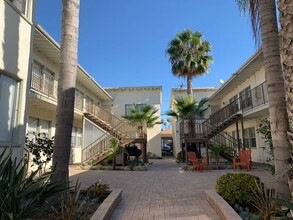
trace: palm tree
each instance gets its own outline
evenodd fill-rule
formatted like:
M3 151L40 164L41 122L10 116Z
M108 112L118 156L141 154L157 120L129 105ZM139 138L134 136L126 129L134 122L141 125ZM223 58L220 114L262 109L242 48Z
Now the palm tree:
M192 120L196 118L202 118L204 111L208 108L204 108L204 104L208 101L208 98L204 98L202 99L198 102L193 99L193 97L188 96L184 96L182 97L176 98L174 104L175 110L171 110L167 112L166 111L166 115L172 116L184 120Z
M292 65L293 66L292 52L293 44L292 40L293 32L292 22L293 18L293 1L279 0L278 2L279 16L279 20L281 25L281 29L282 51L281 53L282 57L282 64L285 75L285 88L287 100L287 109L289 124L288 138L290 143L291 151L292 153L293 143L293 93L293 85L292 81L293 71ZM292 176L288 178L290 192L293 196L293 180ZM293 161L293 155L291 152L291 161ZM292 163L291 166L292 168Z
M208 101L208 98L204 98L202 99L198 102L194 100L192 96L188 95L189 96L185 96L177 98L176 97L174 104L175 110L171 110L165 113L166 115L176 117L177 119L186 120L188 124L188 135L189 137L193 137L195 135L195 131L194 120L198 118L202 118L204 111L208 108L204 108L204 104ZM182 151L182 155L183 157L183 153Z
M67 184L69 177L69 168L68 170L71 146L71 135L73 122L74 104L75 91L77 67L77 58L78 38L79 16L80 0L62 0L62 27L61 46L60 67L58 85L58 94L56 118L56 125L55 140L53 150L53 166L56 166L58 172L53 177L53 181Z
M202 75L209 70L209 66L213 59L208 53L211 51L211 47L208 41L203 40L201 32L193 32L189 29L175 35L177 37L170 41L169 46L166 52L169 56L169 60L172 66L172 73L176 76L180 77L187 78L187 95L192 95L192 78L198 76Z
M156 115L158 111L158 109L154 109L151 105L144 105L140 108L135 104L133 108L129 109L131 115L127 116L121 116L124 118L131 124L136 127L138 134L139 137L142 138L144 137L144 134L147 128L152 128L157 124L161 124L161 121L158 121L160 117ZM144 147L143 151L142 149L143 161L145 162L147 161L146 154L146 147Z
M116 138L112 138L109 140L110 144L109 151L109 155L112 160L113 171L114 170L116 169L116 156L119 152L120 151L119 144L118 140Z
M283 75L281 65L277 21L275 0L237 0L237 2L243 12L245 12L249 9L252 23L254 36L257 41L259 34L261 35L262 47L265 63L265 74L269 104L269 114L271 125L272 138L274 149L276 174L278 182L278 190L284 197L288 197L290 194L287 181L283 174L284 173L287 161L290 156L289 145L287 139L288 123L286 111L286 105Z

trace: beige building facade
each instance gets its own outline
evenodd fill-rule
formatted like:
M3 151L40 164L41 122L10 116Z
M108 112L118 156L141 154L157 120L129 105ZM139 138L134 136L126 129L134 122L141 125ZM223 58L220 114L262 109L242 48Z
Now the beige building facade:
M31 64L32 58L33 34L34 30L33 25L34 24L35 4L35 0L2 0L0 3L0 39L1 43L0 50L0 113L1 117L0 132L0 153L4 148L6 146L11 146L13 150L13 157L22 158L24 148L25 132L27 98L30 79Z
M176 157L179 152L181 151L180 132L180 126L179 128L180 119L176 119L174 116L172 119L172 126L173 146L173 155ZM193 88L193 94L194 100L199 101L204 98L209 98L217 89L218 88L211 87L208 87L204 88ZM174 101L178 98L186 96L187 92L186 88L183 88L179 89L172 89L171 93L170 104L170 108L171 110L176 111L176 109L174 105Z
M270 151L269 147L265 144L263 136L257 132L260 119L267 118L269 117L267 90L265 80L264 61L262 51L260 50L253 54L230 78L209 98L210 109L210 113L216 113L217 109L221 109L233 102L236 104L239 109L239 113L242 114L242 119L238 120L238 134L241 142L244 146L252 149L252 161L264 163L266 162ZM224 130L224 131L233 137L237 139L237 126L235 122ZM206 115L208 118L210 115Z
M153 106L153 108L158 110L155 116L159 116L158 122L161 116L162 94L162 86L146 86L144 87L125 87L109 88L105 88L106 90L113 98L111 113L118 117L122 119L122 116L128 115L129 111L127 110L135 105L133 104L142 105L149 105ZM147 129L147 151L155 154L161 157L161 127L159 124L151 128Z
M33 59L31 65L30 77L31 79L29 86L27 125L27 132L30 138L32 138L34 134L42 133L49 137L54 136L55 132L57 97L57 92L59 73L59 66L60 46L50 36L45 30L36 24L35 29L33 49ZM75 98L74 118L73 125L71 147L72 147L71 154L70 163L82 163L82 150L107 132L93 122L85 117L83 113L98 111L99 109L103 109L103 103L107 103L112 101L112 97L78 64Z

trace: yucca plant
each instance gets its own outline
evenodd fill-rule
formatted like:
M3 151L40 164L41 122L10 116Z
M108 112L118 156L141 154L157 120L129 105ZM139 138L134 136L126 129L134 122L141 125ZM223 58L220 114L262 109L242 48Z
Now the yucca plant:
M256 187L253 190L254 196L252 199L252 203L253 205L257 210L262 219L267 220L271 220L273 216L274 216L279 213L280 213L280 207L275 201L276 197L276 193L274 189L270 189L266 188L262 182L257 182L255 179L255 183Z
M85 203L85 201L83 200L81 200L80 190L81 186L81 184L78 179L73 190L73 191L68 190L64 192L61 198L60 209L60 210L55 210L57 214L61 216L62 220L71 220L80 219L81 216L83 212L83 207ZM61 212L59 213L58 211L59 211Z
M13 219L24 219L28 217L39 205L43 203L49 198L69 188L66 186L55 183L51 183L51 179L52 175L57 172L51 171L52 172L47 172L40 176L37 176L39 170L34 171L27 177L27 161L20 160L18 163L16 157L14 160L12 157L12 150L7 148L0 154L0 220Z
M109 147L109 155L112 160L112 165L114 171L116 168L116 155L120 152L119 141L115 138L111 138L109 142L110 146Z

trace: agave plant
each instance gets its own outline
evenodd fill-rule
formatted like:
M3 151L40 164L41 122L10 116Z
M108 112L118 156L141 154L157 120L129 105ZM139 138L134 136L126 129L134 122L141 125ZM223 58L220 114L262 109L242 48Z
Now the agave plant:
M55 183L51 183L51 178L55 171L47 172L40 176L38 176L39 170L32 172L27 177L27 165L28 161L20 160L18 163L16 157L14 160L12 157L12 150L7 148L0 154L0 219L6 220L7 219L24 219L28 217L38 206L40 204L44 202L49 198L68 189L69 187Z

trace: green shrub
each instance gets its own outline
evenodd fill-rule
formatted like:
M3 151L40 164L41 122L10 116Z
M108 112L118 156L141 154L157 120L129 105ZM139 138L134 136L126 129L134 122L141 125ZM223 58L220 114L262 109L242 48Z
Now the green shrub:
M222 176L217 179L216 189L218 190L221 195L228 203L233 204L238 203L242 205L249 203L254 196L254 191L256 191L256 187L255 180L260 183L260 181L259 177L244 173L234 174L229 173L227 174Z

